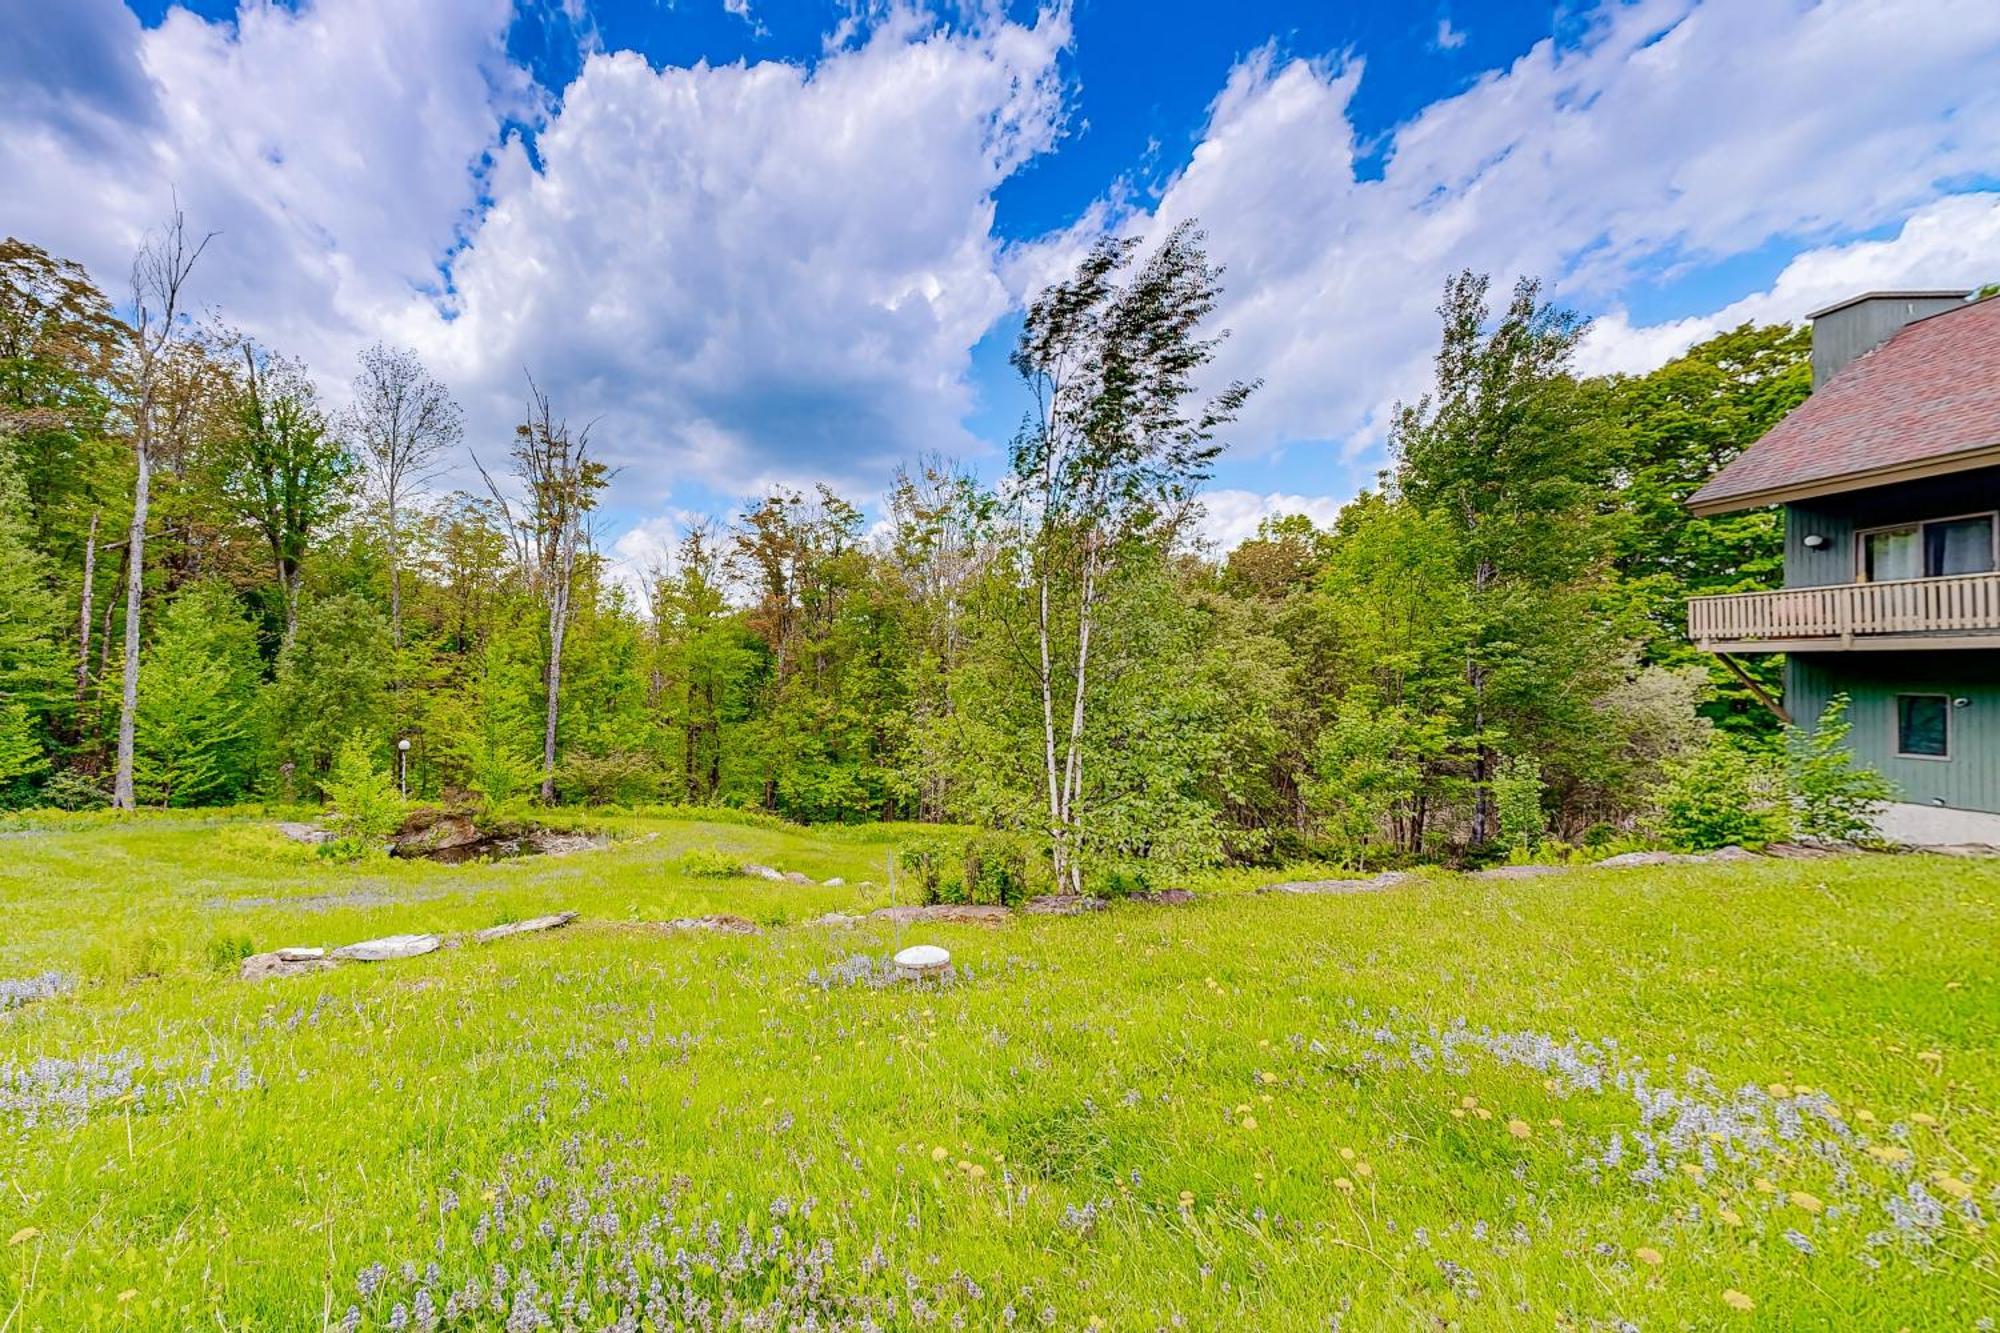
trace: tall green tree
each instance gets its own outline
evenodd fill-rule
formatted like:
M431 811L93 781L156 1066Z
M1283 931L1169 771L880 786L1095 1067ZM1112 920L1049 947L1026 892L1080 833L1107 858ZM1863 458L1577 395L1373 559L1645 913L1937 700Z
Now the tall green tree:
M1440 308L1443 330L1432 393L1397 413L1393 439L1396 488L1418 512L1443 525L1454 583L1469 595L1464 658L1470 773L1475 793L1469 833L1473 846L1484 846L1498 835L1491 783L1503 742L1529 750L1562 729L1561 710L1580 717L1618 646L1593 606L1609 553L1610 530L1604 518L1612 438L1600 396L1580 385L1571 370L1582 320L1541 300L1537 282L1522 280L1497 318L1488 305L1489 278L1466 271L1448 280Z
M1141 260L1136 240L1106 240L1086 257L1073 276L1051 286L1030 304L1012 359L1035 404L1010 450L1011 497L1023 537L1024 577L1034 599L1035 655L1031 677L1042 719L1041 752L1047 838L1057 882L1080 890L1084 870L1077 851L1085 814L1078 801L1086 785L1086 735L1092 672L1106 667L1091 654L1104 600L1122 561L1169 545L1197 486L1208 475L1220 447L1215 434L1235 418L1254 386L1232 382L1204 402L1197 398L1196 380L1213 360L1219 339L1203 331L1220 295L1220 272L1209 262L1200 233L1184 223Z
M261 668L255 629L244 615L233 591L212 581L185 589L168 608L144 656L134 783L140 799L166 807L238 800L249 792L256 777L258 706Z

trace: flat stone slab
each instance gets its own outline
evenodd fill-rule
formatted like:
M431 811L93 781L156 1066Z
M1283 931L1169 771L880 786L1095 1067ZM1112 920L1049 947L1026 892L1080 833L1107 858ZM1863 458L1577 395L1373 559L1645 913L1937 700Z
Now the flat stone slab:
M1191 891L1179 889L1170 889L1135 894L1131 896L1131 901L1160 906L1174 906L1192 904L1198 896Z
M308 845L317 845L333 841L335 836L332 832L307 823L297 822L281 822L274 827L283 836L293 841Z
M330 956L333 960L367 962L391 961L416 957L436 951L443 944L438 936L427 934L403 934L355 943L334 949Z
M553 930L567 925L576 919L577 913L572 910L498 925L477 931L472 938L477 943L484 944L518 935Z
M785 882L797 885L813 885L817 883L810 877L801 872L789 871L781 874L780 878Z
M1827 847L1788 842L1769 844L1764 851L1769 856L1782 859L1807 860L1822 859L1836 855L1835 850Z
M754 863L746 863L740 867L740 873L749 877L775 881L784 880L784 874L772 867Z
M658 928L670 931L696 931L738 935L762 935L762 930L756 924L742 917L726 914L718 914L707 916L672 919L658 924Z
M298 976L329 970L335 965L332 960L325 957L289 959L282 956L285 951L273 951L253 955L243 960L239 972L240 979L247 981L261 981L269 978Z
M1476 878L1499 880L1519 880L1541 877L1563 873L1569 867L1552 865L1524 864L1496 866L1473 872Z
M308 962L324 958L327 952L323 947L313 946L287 946L275 951L276 957L282 962Z
M886 907L870 913L870 918L896 924L910 924L922 922L997 925L1008 921L1013 914L1003 906L950 904L937 904L924 906L912 905Z
M1384 890L1408 880L1411 876L1404 872L1386 872L1370 878L1286 882L1264 886L1261 892L1273 892L1300 895L1332 895L1362 893Z
M1627 868L1685 864L1702 864L1707 858L1697 854L1687 854L1656 850L1628 852L1603 859L1595 863L1598 867L1611 868Z
M1042 915L1073 916L1103 910L1108 905L1104 899L1086 895L1069 894L1041 895L1022 904L1022 911L1027 914Z

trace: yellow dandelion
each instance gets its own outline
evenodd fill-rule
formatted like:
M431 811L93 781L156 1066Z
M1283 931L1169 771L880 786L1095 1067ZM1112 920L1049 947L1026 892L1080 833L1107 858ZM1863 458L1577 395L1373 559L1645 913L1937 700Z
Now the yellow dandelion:
M1939 1122L1934 1116L1924 1112L1918 1112L1912 1114L1909 1118L1912 1123L1924 1127L1936 1127Z
M1774 1098L1784 1098L1790 1095L1790 1089L1784 1083L1773 1083L1768 1085L1767 1092Z
M1791 1203L1807 1212L1816 1214L1822 1211L1824 1206L1819 1198L1807 1192L1794 1190L1788 1196Z
M1650 1266L1658 1267L1664 1263L1664 1257L1659 1250L1649 1247L1639 1247L1634 1252L1634 1257L1641 1262Z
M1548 1119L1547 1123L1550 1128L1559 1129L1563 1127L1564 1121L1558 1117L1553 1117Z
M1869 1155L1883 1162L1896 1163L1908 1161L1911 1155L1907 1149L1893 1145L1871 1145L1867 1150Z
M1477 1097L1468 1096L1462 1096L1459 1103L1461 1107L1468 1110L1472 1109L1478 1105Z
M1698 1163L1682 1163L1681 1168L1682 1172L1698 1182L1704 1175L1704 1168Z
M1088 1327L1094 1330L1106 1328L1106 1321L1100 1316L1092 1315L1088 1322Z
M1195 1198L1193 1191L1183 1189L1179 1195L1179 1205L1184 1210L1192 1208Z
M1919 1051L1915 1058L1921 1062L1940 1066L1944 1058L1940 1052L1933 1050Z
M1487 1108L1483 1107L1479 1107L1474 1110L1474 1116L1483 1121L1492 1119L1492 1112Z
M1778 1188L1775 1183L1764 1177L1757 1177L1754 1182L1754 1186L1759 1192L1767 1194L1774 1194L1778 1192Z
M1238 1105L1234 1108L1234 1112L1239 1115L1249 1112L1252 1109L1248 1103L1243 1103Z
M941 1145L932 1149L931 1154L933 1162L942 1162L950 1155L948 1149Z
M1335 1188L1344 1193L1351 1192L1354 1188L1354 1182L1345 1176L1335 1178L1333 1182Z
M21 1229L12 1234L8 1242L9 1246L17 1246L32 1240L41 1234L38 1228L30 1226Z
M1351 1147L1343 1147L1339 1149L1339 1155L1343 1161L1353 1161L1356 1155L1354 1151Z
M1748 1294L1732 1288L1724 1291L1721 1298L1724 1303L1733 1309L1744 1312L1748 1312L1754 1308L1754 1301Z
M1355 1164L1354 1171L1356 1175L1365 1179L1372 1176L1372 1166L1367 1162L1363 1161Z
M1743 1221L1741 1215L1731 1208L1725 1207L1718 1210L1718 1218L1727 1225L1733 1227L1741 1226Z
M1876 1117L1870 1110L1863 1108L1857 1108L1854 1113L1854 1118L1857 1123L1864 1124L1872 1124L1876 1122Z
M1245 1115L1241 1121L1241 1127L1246 1130L1255 1130L1258 1126L1255 1117L1250 1115Z
M1793 1092L1795 1096L1803 1097L1811 1095L1813 1090L1806 1085L1794 1085Z
M1451 1115L1457 1119L1465 1119L1467 1114L1464 1109L1455 1107L1451 1109Z
M1276 1073L1271 1071L1265 1071L1260 1074L1260 1081L1266 1085L1274 1084L1278 1081L1278 1077Z
M1274 1103L1274 1097L1270 1094L1262 1094L1260 1098L1261 1104L1270 1105Z
M1507 1131L1514 1139L1525 1140L1531 1137L1533 1132L1532 1127L1524 1120L1516 1118L1509 1121L1507 1125Z
M761 1105L764 1107L769 1107L773 1105L775 1098L768 1096L763 1099Z
M127 1303L135 1298L138 1294L136 1289L128 1288L119 1292L116 1297L116 1301L121 1304Z

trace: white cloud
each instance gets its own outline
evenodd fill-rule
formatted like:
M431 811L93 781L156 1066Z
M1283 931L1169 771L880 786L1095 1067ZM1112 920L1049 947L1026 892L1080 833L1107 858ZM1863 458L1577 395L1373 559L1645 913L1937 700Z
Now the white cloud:
M1814 310L1869 290L1913 289L1930 290L1969 289L2000 279L2000 193L1981 192L1947 197L1916 211L1892 237L1823 247L1801 252L1786 265L1769 289L1747 295L1710 314L1635 327L1624 309L1615 307L1596 321L1579 352L1579 366L1592 373L1641 372L1659 365L1706 338L1745 323L1795 323Z
M1206 491L1201 496L1204 512L1197 528L1201 536L1225 552L1255 535L1260 524L1267 519L1304 514L1321 528L1331 526L1344 502L1325 495L1312 496L1278 493L1260 494L1250 490L1224 488Z
M1448 15L1439 19L1433 45L1438 49L1447 51L1455 50L1463 46L1468 38L1464 31L1454 27Z
M950 28L902 7L874 11L810 69L786 63L653 69L638 54L592 52L558 103L504 59L509 0L409 7L396 0L323 0L295 7L248 0L234 24L207 22L178 9L149 31L113 0L79 0L36 21L50 48L83 52L0 111L0 178L35 186L0 192L0 226L84 261L115 295L141 232L159 221L175 188L192 225L222 231L197 274L195 296L310 364L333 387L346 382L355 349L378 337L417 347L468 408L468 441L490 457L503 451L530 370L573 421L598 420L593 439L622 470L620 502L644 513L684 476L736 495L817 476L878 483L889 461L928 448L974 451L963 429L969 349L1009 304L991 231L996 187L1059 137L1064 107L1055 59L1070 37L1064 8L1026 25L988 17ZM535 132L531 154L510 122Z
M1268 49L1241 62L1216 100L1193 156L1149 209L1106 208L1109 226L1151 236L1187 218L1200 218L1229 287L1216 322L1234 331L1218 363L1219 377L1264 378L1232 440L1251 453L1311 440L1340 442L1324 484L1345 490L1372 473L1389 406L1426 388L1437 334L1434 306L1445 276L1463 266L1494 273L1502 285L1521 273L1547 276L1555 297L1595 310L1631 284L1671 279L1783 237L1821 243L1900 221L2000 159L2000 8L1986 0L1938 0L1918 13L1888 0L1827 0L1811 5L1640 0L1599 10L1580 45L1546 41L1455 97L1433 103L1387 138L1378 180L1360 171L1349 103L1364 73L1360 60L1280 60ZM1045 244L1052 253L1073 253L1094 229L1090 222ZM1034 273L1035 256L1015 256L1009 273Z

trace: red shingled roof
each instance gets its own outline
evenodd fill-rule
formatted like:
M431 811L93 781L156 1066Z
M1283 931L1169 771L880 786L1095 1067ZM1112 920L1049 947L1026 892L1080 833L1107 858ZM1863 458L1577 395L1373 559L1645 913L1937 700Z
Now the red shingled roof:
M1850 363L1744 453L1727 465L1688 500L1695 513L1711 514L1967 468L2000 464L2000 297L1920 319L1902 328L1878 348Z

